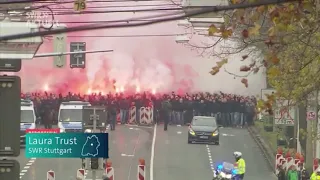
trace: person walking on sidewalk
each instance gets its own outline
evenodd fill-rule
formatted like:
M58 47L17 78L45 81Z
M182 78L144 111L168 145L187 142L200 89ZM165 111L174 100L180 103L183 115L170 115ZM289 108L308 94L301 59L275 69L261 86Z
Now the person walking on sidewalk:
M287 180L298 180L298 172L295 166L293 165L291 166L290 167L287 174Z
M278 171L279 171L277 175L278 179L279 180L286 180L286 173L282 165L278 165Z
M316 172L313 172L310 178L310 180L320 180L320 168L318 168L314 171Z

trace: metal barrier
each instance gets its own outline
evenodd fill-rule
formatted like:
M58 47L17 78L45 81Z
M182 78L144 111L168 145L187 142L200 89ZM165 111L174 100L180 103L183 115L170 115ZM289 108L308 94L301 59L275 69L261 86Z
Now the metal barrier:
M106 175L109 179L110 180L114 180L115 179L114 174L114 168L112 166L112 162L110 161L111 162L107 162L106 167Z
M76 176L77 180L85 180L85 169L78 169L77 172Z
M55 172L51 170L50 169L47 173L47 180L55 180Z
M293 166L298 170L303 170L300 168L304 167L304 158L300 153L296 153L294 158L292 154L293 153L287 152L287 153L285 157L283 155L282 150L278 150L278 153L276 154L275 171L277 175L279 172L279 171L278 167L281 166L287 171ZM317 163L316 165L314 160L314 167L312 168L316 169L318 167Z
M116 120L117 124L121 124L121 121L120 110L117 110Z
M139 162L137 174L137 180L145 180L146 174L145 164L145 160L144 159L140 159Z
M286 167L286 161L282 154L276 154L275 171L277 175L279 173L279 169L278 168L280 165L284 167Z
M132 106L129 111L128 123L131 124L136 124L137 123L136 116L136 107L134 106Z
M140 110L140 125L149 125L153 124L153 107L141 107Z
M316 157L313 161L313 171L315 171L319 166L319 159L317 158Z

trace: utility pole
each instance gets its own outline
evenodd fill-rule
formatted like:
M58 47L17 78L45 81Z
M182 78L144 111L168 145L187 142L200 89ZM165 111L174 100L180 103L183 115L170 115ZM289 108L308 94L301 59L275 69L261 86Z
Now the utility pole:
M307 115L306 113L307 119L307 134L306 141L307 139L306 146L306 168L311 172L312 172L313 162L313 160L316 156L316 149L317 135L318 131L316 127L318 116L318 91L314 91L309 97L308 95L307 104Z

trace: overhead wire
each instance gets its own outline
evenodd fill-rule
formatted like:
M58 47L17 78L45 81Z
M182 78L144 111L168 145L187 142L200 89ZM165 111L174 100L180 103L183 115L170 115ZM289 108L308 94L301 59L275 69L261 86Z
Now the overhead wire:
M98 9L115 8L128 8L145 7L154 7L171 6L176 6L172 4L161 4L149 5L143 4L141 5L121 5L123 6L117 5L110 5L94 6L87 6L87 9ZM63 7L55 8L55 7L51 9L57 11L66 10L73 10L73 8L69 7Z
M21 1L16 1L0 2L0 4L17 4L34 3L56 3L61 4L74 3L74 1L73 0L71 1L58 2L54 1L40 0L19 0ZM107 2L110 3L127 2L154 2L161 1L159 2L164 2L167 0L99 0L94 0L92 1L88 1L85 3L103 3Z
M96 24L79 26L62 29L58 29L47 31L43 31L32 33L17 34L5 36L0 37L0 41L3 41L16 39L33 37L51 35L72 32L76 32L90 30L94 30L110 28L121 28L134 27L150 25L158 23L166 22L188 17L193 16L214 12L224 11L228 10L241 9L261 6L266 5L278 4L292 2L296 2L300 0L262 0L252 3L246 3L224 6L208 7L204 7L200 9L196 9L190 10L182 14L180 13L173 13L162 16L151 16L145 19L149 19L152 21L148 21L136 23L130 23L130 19L127 20L127 23L118 23Z
M68 11L55 13L53 14L57 16L64 15L74 15L91 14L98 14L115 13L120 13L137 12L147 12L164 11L180 11L183 9L181 8L152 8L150 9L140 9L122 10L114 10L96 11L88 11L74 12L70 12Z
M149 37L169 37L182 35L193 34L191 33L185 33L181 34L147 34L131 35L112 35L98 36L100 35L94 36L84 36L86 35L78 36L66 36L69 38L132 38Z

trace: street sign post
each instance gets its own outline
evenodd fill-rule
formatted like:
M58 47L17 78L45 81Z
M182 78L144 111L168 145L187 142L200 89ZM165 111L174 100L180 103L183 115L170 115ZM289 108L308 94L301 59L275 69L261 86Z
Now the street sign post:
M18 161L16 160L12 160L0 159L0 179L3 180L20 180L20 165Z
M86 0L75 0L74 3L74 10L77 11L82 11L86 9Z
M58 34L54 36L54 51L55 53L59 53L66 52L67 50L66 43L67 45L66 38L66 34L64 33L62 34ZM65 66L66 60L66 56L64 55L60 55L62 56L54 56L54 66L58 68L63 68Z
M0 113L1 117L0 120L0 156L13 156L17 157L20 153L20 119L21 113L20 109L21 105L21 97L20 99L21 91L21 81L20 77L16 76L0 76Z
M105 126L104 120L106 120L106 112L104 107L94 106L84 106L83 109L83 130L87 133L97 133L101 132L103 126ZM90 171L91 171L92 176L92 180L97 180L97 171L104 171L104 165L105 159L101 158L87 158L82 160L85 165L84 169Z
M94 126L93 123L95 119L96 124L95 128L100 130L102 132L106 130L107 120L107 112L104 106L84 106L82 111L82 117L83 123L82 123L84 131L86 129L93 129Z
M295 106L290 106L287 100L277 100L276 102L276 106L274 109L274 124L277 125L294 126L295 122L295 113L296 109Z
M316 111L314 110L310 110L312 111L308 111L307 114L307 120L316 120Z
M84 53L78 53L76 54L71 54L70 57L70 68L80 68L84 69L86 65L86 54ZM84 42L71 42L70 45L70 51L73 52L79 52L86 51L86 43Z

